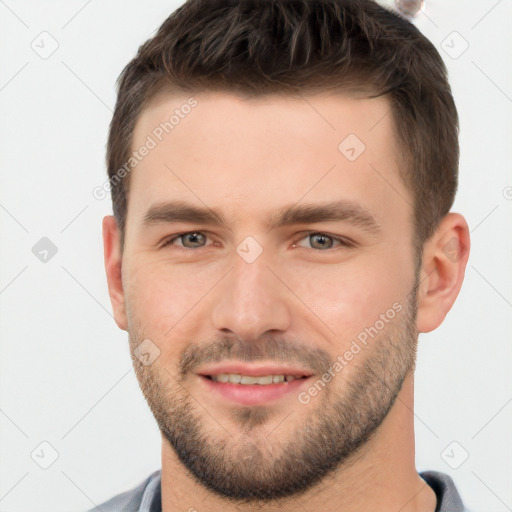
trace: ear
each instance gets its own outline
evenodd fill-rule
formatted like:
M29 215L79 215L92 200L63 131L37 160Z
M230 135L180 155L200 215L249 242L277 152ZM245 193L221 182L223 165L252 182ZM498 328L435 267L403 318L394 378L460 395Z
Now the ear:
M418 293L418 310L416 323L418 332L429 332L435 329L441 324L454 303L462 285L470 250L470 238L468 225L464 217L457 213L450 212L442 220L433 236L427 241L423 250L423 256Z
M114 216L105 216L102 223L103 231L104 257L104 261L110 298L116 323L120 329L127 330L127 324L122 276L122 259L120 243L120 231Z

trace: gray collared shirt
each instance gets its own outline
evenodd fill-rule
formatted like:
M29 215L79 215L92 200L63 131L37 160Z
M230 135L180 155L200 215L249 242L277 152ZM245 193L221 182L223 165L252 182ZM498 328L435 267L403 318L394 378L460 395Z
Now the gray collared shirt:
M159 470L153 473L136 487L130 490L118 495L90 510L87 512L162 512L161 503L161 471ZM460 496L451 477L441 472L435 471L426 471L418 474L433 489L437 497L437 506L435 512L470 512L463 504Z

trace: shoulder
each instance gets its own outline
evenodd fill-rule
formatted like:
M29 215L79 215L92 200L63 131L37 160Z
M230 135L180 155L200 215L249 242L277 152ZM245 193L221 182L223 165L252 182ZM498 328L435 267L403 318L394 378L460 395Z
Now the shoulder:
M436 508L436 512L476 512L465 507L453 480L449 475L438 471L428 470L419 473L420 477L433 489L436 494L438 501L438 507Z
M160 503L160 499L161 469L154 472L135 487L113 497L107 501L87 511L88 512L146 512L161 511L160 505L155 508L156 502Z

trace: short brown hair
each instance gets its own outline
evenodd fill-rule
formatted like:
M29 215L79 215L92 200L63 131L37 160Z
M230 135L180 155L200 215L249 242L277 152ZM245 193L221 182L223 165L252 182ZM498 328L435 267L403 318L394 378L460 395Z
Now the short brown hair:
M206 90L230 91L259 96L272 93L292 94L338 90L374 97L385 96L389 99L398 143L401 178L413 197L414 248L420 257L424 243L431 237L443 216L448 213L454 201L458 179L458 117L443 61L433 44L409 21L369 0L188 0L168 17L154 36L140 47L136 56L123 70L118 80L118 95L107 144L107 163L114 213L120 229L122 248L124 241L129 183L129 172L120 180L116 173L129 161L135 124L147 102L159 92L171 86L190 93Z

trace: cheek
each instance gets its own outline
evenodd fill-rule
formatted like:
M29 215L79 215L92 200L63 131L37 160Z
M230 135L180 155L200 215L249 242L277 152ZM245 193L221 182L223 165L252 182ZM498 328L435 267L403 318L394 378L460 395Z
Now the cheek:
M207 293L217 280L212 271L203 271L184 265L172 265L154 260L150 261L142 261L134 259L127 274L127 279L129 292L127 293L131 311L148 337L154 336L156 340L164 338L169 339L175 337L178 331L187 325L187 320L195 307Z
M405 294L409 292L407 285L409 278L400 259L383 253L378 255L357 256L343 263L332 265L313 265L300 269L296 269L289 277L290 288L302 301L293 300L296 305L307 313L304 318L310 318L313 323L320 321L330 329L329 337L335 336L346 341L356 336L363 330L372 325L395 304L395 309L397 302L405 307Z

